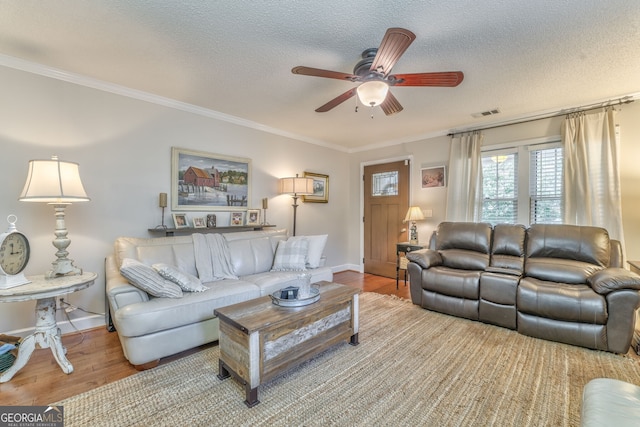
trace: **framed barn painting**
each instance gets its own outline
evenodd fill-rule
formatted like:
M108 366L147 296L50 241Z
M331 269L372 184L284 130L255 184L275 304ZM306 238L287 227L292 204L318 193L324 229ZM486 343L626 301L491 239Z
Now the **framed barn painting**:
M210 211L214 210L246 210L251 196L251 160L246 158L232 157L180 148L172 147L171 189L172 193L172 210Z

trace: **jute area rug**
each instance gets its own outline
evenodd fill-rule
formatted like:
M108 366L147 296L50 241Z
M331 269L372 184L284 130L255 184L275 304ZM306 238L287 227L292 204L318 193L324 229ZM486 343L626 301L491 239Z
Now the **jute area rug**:
M327 426L334 425L357 426L485 426L489 425L574 426L579 424L582 389L589 380L598 377L609 377L640 384L640 368L638 359L531 338L506 329L427 311L399 298L364 292L360 297L360 344L355 347L346 343L340 344L258 388L260 404L250 409L244 405L244 389L232 378L222 381L217 378L219 350L217 346L56 403L64 405L65 426Z

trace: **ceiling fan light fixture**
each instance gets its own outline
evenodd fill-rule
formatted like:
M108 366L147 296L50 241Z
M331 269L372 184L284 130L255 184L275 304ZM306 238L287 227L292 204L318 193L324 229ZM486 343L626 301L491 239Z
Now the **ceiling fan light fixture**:
M388 84L379 80L375 80L362 83L357 88L358 97L363 104L373 107L381 104L385 99L389 90Z

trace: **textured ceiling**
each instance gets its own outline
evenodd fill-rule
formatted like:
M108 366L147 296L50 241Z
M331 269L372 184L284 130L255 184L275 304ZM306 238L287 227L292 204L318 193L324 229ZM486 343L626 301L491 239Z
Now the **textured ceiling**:
M640 2L635 0L533 0L525 1L429 0L325 0L321 1L245 0L56 0L0 1L0 65L13 58L182 102L283 134L350 151L414 140L458 130L601 101L640 92ZM462 70L466 78L457 88L391 88L405 110L387 118L380 109L361 108L356 114L354 98L323 114L313 110L352 87L354 83L291 74L291 68L299 65L351 73L364 48L377 47L388 27L404 27L418 36L393 69L393 73L406 73ZM477 119L471 115L498 107L500 115Z

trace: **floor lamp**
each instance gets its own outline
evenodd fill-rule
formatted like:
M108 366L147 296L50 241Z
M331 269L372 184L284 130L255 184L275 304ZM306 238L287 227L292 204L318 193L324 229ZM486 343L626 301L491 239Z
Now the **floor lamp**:
M280 178L280 194L288 194L292 196L293 200L293 236L296 236L296 211L298 206L297 201L300 195L309 195L313 194L313 179L311 178L299 177L297 173L295 177Z
M72 260L67 257L68 253L66 249L72 241L67 237L67 231L64 218L66 206L72 203L89 201L81 181L79 173L79 167L77 163L61 161L54 155L51 160L30 160L27 178L22 194L18 200L28 202L43 202L54 206L56 221L55 238L52 243L57 249L56 255L57 259L52 263L53 268L45 274L45 278L53 278L61 276L82 274L82 270L74 265Z

